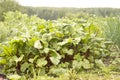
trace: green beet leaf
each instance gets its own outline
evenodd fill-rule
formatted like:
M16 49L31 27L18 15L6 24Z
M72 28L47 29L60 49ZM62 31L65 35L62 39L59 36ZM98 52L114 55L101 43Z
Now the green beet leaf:
M96 65L100 68L104 68L105 66L103 62L101 61L103 60L100 60L96 59L95 61Z
M24 62L21 66L20 70L23 72L25 72L26 69L29 68L30 64L26 62Z
M38 49L42 49L43 47L40 41L38 39L36 42L35 40L34 47Z
M48 62L44 59L37 59L37 62L36 63L38 67L42 67L46 65L47 63Z
M90 69L91 67L90 62L86 59L84 59L82 64L84 69Z
M60 61L60 59L58 59L55 57L50 57L51 62L55 65L58 65Z
M73 49L69 49L67 52L68 55L73 55L74 52Z
M59 64L61 57L55 50L51 49L50 51L50 55L51 57L50 58L51 62L55 65Z

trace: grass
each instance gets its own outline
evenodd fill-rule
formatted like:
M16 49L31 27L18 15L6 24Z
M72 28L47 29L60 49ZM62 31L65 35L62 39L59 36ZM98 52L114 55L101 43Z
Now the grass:
M78 74L74 73L73 73L69 72L71 73L67 73L60 75L62 76L56 77L52 77L51 75L51 77L46 75L44 76L37 76L33 78L27 78L23 76L19 79L17 79L19 77L18 76L13 76L12 74L11 79L11 80L120 80L120 72L111 72L107 74L105 73L93 73L89 72L91 73L87 72L89 73L83 72ZM16 79L15 77L16 77L17 77Z
M50 77L38 76L37 79L29 79L32 80L120 80L120 74L98 74L86 73L82 73L80 74L74 74L70 75L64 74L59 77L56 78Z
M111 40L111 42L112 40L114 44L118 46L119 49L120 47L120 34L119 36L120 32L120 17L109 17L111 18L106 18L106 22L103 26L103 29L107 39Z

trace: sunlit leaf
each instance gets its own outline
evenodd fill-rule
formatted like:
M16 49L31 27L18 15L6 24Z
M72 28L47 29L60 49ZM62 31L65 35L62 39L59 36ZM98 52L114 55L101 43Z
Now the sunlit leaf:
M16 61L17 62L22 61L22 60L24 57L23 53Z
M16 74L13 75L9 75L8 78L11 80L18 80L22 77Z
M51 53L50 58L51 62L55 65L57 65L60 61L61 57L56 51L51 49L51 51L50 55Z
M67 52L68 55L73 55L74 52L73 49L69 49Z
M43 47L40 41L38 39L36 42L35 40L34 47L38 49L42 49Z
M33 63L34 59L30 58L29 61L29 62Z
M73 43L74 44L78 44L81 40L81 38L74 38Z
M49 51L49 48L45 48L44 51L46 53L50 52Z
M6 59L0 59L0 65L2 65L7 63Z

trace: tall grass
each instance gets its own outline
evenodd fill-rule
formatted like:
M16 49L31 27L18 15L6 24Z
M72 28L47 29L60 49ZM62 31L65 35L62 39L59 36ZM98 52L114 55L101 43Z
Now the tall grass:
M120 17L108 17L110 18L106 18L103 28L103 32L105 33L106 38L110 40L120 49Z

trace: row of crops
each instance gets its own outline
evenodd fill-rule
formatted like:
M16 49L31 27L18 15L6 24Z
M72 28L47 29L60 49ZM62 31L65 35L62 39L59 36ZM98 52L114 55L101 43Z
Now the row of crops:
M119 40L118 39L120 38L117 32L112 33L112 34L116 33L118 36L111 37L109 36L112 31L108 34L106 34L108 29L108 33L111 28L109 30L108 22L103 19L99 18L100 20L99 22L98 17L94 17L84 18L85 17L77 18L69 18L67 17L56 20L49 20L47 21L39 18L35 16L30 17L25 14L21 14L20 12L9 12L5 14L5 20L2 22L0 22L0 73L4 73L8 75L15 75L13 77L9 76L11 79L15 76L15 80L17 80L16 78L23 80L30 78L36 78L36 76L45 76L58 77L63 74L72 72L79 73L84 71L88 72L92 70L95 72L103 72L108 73L112 71L119 72L120 70L119 66L120 66L119 44ZM119 32L118 28L115 29ZM103 27L101 26L106 26L108 27ZM38 79L41 80L45 80L43 79ZM118 25L116 24L116 26L120 26ZM116 41L113 40L115 39ZM20 77L23 76L22 78Z

